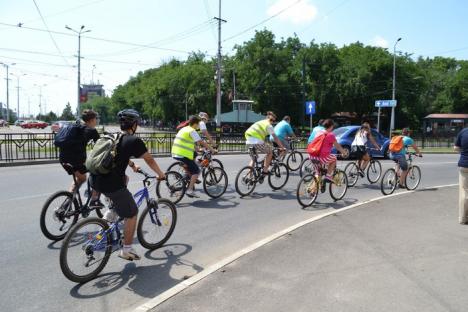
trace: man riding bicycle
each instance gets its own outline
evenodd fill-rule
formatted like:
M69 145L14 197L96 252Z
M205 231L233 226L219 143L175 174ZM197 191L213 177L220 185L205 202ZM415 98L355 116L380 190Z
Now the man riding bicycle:
M268 111L265 119L257 122L250 126L245 133L246 143L247 147L255 147L257 152L263 153L267 154L265 158L263 172L263 176L268 175L269 173L269 167L272 160L273 154L271 146L268 142L265 142L265 138L270 134L273 138L274 142L283 150L285 149L283 144L280 140L276 135L273 128L272 123L276 120L276 116L272 111ZM250 166L254 166L253 160L250 161Z
M329 182L333 182L333 174L335 170L337 161L337 156L331 153L333 146L343 155L347 153L337 141L335 136L333 132L334 127L334 123L332 119L327 119L321 124L325 129L317 134L311 144L314 144L315 140L322 140L321 146L319 151L318 156L309 156L313 160L319 161L321 165L325 166L327 169L327 173L324 179Z
M355 137L351 145L351 152L357 157L358 161L359 175L364 178L364 173L363 171L367 166L370 160L370 156L367 150L367 144L369 140L375 148L380 150L380 147L375 140L372 134L369 122L363 122L360 129L356 132Z
M214 142L213 142L212 138L207 129L206 122L208 122L209 118L209 116L208 114L204 112L200 112L199 115L199 116L201 120L199 123L199 130L201 133L202 137L206 138L209 144L212 145L213 145Z
M195 161L196 153L196 145L199 144L208 149L213 153L217 153L210 145L203 141L197 132L200 126L201 117L195 116L190 116L188 125L179 130L175 138L171 151L173 158L184 163L187 167L188 172L191 176L189 186L186 195L192 198L199 198L199 197L194 190L195 183L197 182L200 169Z
M284 116L282 121L277 124L274 128L274 133L276 136L281 142L286 149L289 150L291 149L289 140L292 138L296 138L296 136L293 131L292 127L290 125L290 116L285 115L287 116ZM273 144L276 148L277 144L274 141L274 139L272 135L270 135L269 140L274 143Z
M408 166L406 158L407 149L410 145L420 157L422 155L421 152L410 136L409 138L410 132L408 128L404 128L401 135L394 136L391 140L389 147L390 153L390 159L391 159L398 163L399 170L401 170L400 176L399 187L406 188L405 183L408 170Z
M124 237L123 248L120 252L119 257L128 260L139 260L140 256L135 251L132 247L137 221L138 208L133 196L127 188L128 178L125 173L127 166L130 166L135 173L141 168L129 159L132 158L142 158L146 163L157 175L159 179L164 179L165 175L147 149L143 141L138 137L134 135L137 129L140 116L136 110L130 109L126 109L119 112L117 116L122 134L116 148L116 154L114 158L115 165L109 174L101 175L91 175L91 183L93 187L111 200L113 204L113 210L104 217L109 221L114 221L117 217L109 215L115 213L120 217L124 219Z

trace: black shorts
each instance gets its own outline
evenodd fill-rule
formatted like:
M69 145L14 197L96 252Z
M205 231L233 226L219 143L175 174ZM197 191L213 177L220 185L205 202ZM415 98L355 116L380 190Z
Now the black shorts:
M195 160L191 160L185 157L180 158L178 157L174 157L175 160L183 162L187 167L188 170L191 175L196 175L200 173L200 169L198 165L196 164Z
M87 168L85 167L84 163L75 163L65 162L61 162L61 164L65 171L70 175L72 175L77 171L82 174L84 174L88 172ZM72 169L68 166L66 165L71 165Z
M118 215L123 218L132 218L138 214L138 208L133 196L127 188L123 188L117 191L109 193L104 193L105 196L109 198L112 202L113 208Z
M364 157L363 156L367 154L367 151L366 146L361 146L353 145L351 148L351 153L358 159L360 160Z

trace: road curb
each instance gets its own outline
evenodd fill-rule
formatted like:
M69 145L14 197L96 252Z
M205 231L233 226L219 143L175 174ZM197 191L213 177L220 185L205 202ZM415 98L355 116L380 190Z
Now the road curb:
M329 216L337 214L351 209L358 208L370 203L381 200L394 197L413 193L430 189L439 189L441 188L457 186L458 183L454 184L450 184L428 187L417 190L410 191L406 191L385 196L381 196L344 207L336 211L331 211L302 221L273 234L249 246L238 251L218 262L209 266L205 269L186 280L181 282L152 299L132 310L135 312L147 312L191 286L197 283L203 279L227 265L247 254L301 227Z

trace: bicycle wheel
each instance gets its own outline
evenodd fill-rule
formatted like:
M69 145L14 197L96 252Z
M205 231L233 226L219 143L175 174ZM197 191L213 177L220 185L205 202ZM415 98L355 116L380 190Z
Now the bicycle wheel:
M303 154L297 151L292 151L288 156L286 162L287 165L289 170L294 171L300 170L303 159Z
M156 193L159 198L165 198L169 200L173 203L176 204L182 199L185 194L186 190L186 181L180 173L174 171L166 172L166 179L162 181L158 181L156 184Z
M177 172L183 176L187 173L186 172L184 168L184 163L180 161L177 161L173 163L167 168L168 173L169 171L173 171Z
M405 179L406 186L408 190L413 190L417 188L420 182L421 178L421 171L419 167L417 166L411 166L408 171L407 175Z
M175 205L170 201L166 199L160 199L156 201L150 198L149 204L142 212L138 222L137 231L137 236L140 243L144 248L151 250L157 249L164 245L171 236L175 228L177 220L177 213Z
M103 269L107 263L112 250L111 234L109 230L109 225L105 220L98 218L92 217L81 220L69 231L64 240L60 252L60 266L63 273L69 280L78 283L85 283L95 278Z
M372 184L376 183L380 179L382 172L382 167L381 163L377 160L372 159L369 164L367 170L367 177L368 181Z
M320 189L319 184L318 178L311 174L308 174L302 177L297 187L296 192L296 196L298 201L300 205L304 207L308 207L312 205L318 197L319 189Z
M348 187L348 181L346 173L342 170L337 169L334 174L333 177L333 183L330 183L329 187L329 191L332 198L336 201L341 200L345 195L347 191Z
M255 170L254 168L250 166L246 166L239 171L236 177L235 186L237 193L241 196L247 196L251 194L255 188L257 182L254 171Z
M287 166L283 163L277 163L272 166L270 172L268 176L268 182L270 186L273 190L278 190L285 186L289 178L289 170Z
M72 205L72 193L65 191L60 191L50 196L45 202L40 215L40 228L45 237L51 240L56 241L62 240L70 229L77 221L79 217L79 206L76 199Z
M359 178L359 169L355 162L351 162L347 164L344 170L347 176L348 182L348 186L351 187L355 186Z
M396 169L390 168L384 174L381 181L381 191L384 195L388 195L392 194L395 190L397 186L398 182L398 177L395 170Z
M312 161L308 158L307 158L302 161L299 174L300 174L300 177L302 177L307 174L312 174L313 172L313 165Z
M224 167L221 161L217 159L212 159L210 164L212 168L213 167L217 167L223 169L224 169ZM202 177L204 178L207 171L207 167L203 167L202 172Z
M228 185L228 178L226 172L222 168L216 167L209 167L207 170L203 180L203 187L206 194L212 198L217 198L221 196L225 193Z

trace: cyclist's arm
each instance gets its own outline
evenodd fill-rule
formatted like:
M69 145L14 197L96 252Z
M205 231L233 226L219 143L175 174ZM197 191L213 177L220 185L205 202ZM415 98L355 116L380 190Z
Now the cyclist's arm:
M380 149L380 147L376 141L373 135L371 135L373 134L369 132L369 139L374 146L375 147L378 149Z
M159 178L163 178L165 177L165 173L162 171L157 163L149 152L145 152L140 158L142 158L151 169L157 174Z
M336 140L333 144L336 149L343 155L347 154L346 153L346 152L342 147Z
M415 144L413 144L412 147L416 152L417 154L421 155L422 154L417 145Z
M210 145L204 141L202 140L198 141L197 143L201 145L205 148L209 150L213 153L216 153L216 150L211 147L211 145Z
M461 148L459 146L455 145L454 146L454 151L460 153L461 152Z
M282 143L280 139L273 133L271 135L273 138L275 142L279 147L283 149L285 148Z
M211 136L208 131L209 130L202 130L203 135L207 137L205 138L207 138L210 145L214 144L213 143L212 137Z

